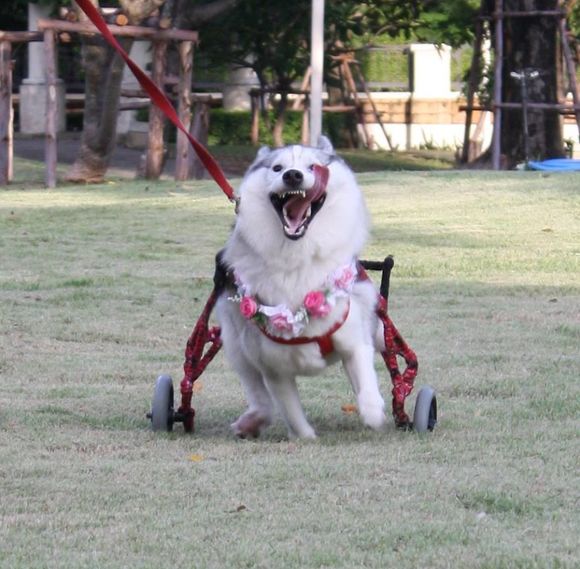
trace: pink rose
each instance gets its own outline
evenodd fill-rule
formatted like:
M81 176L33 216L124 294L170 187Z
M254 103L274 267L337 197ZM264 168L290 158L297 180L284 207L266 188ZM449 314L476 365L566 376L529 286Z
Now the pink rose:
M270 323L273 329L278 332L292 332L292 326L288 319L287 315L281 314L274 314L270 319Z
M241 300L240 305L240 311L243 317L247 319L251 319L257 313L258 307L257 303L253 298L248 296L244 296Z
M316 317L322 317L328 315L331 310L331 306L327 303L325 294L321 291L311 291L304 297L304 307L311 316Z
M336 276L334 283L337 288L348 291L351 287L354 281L356 275L352 267L349 266L344 268L340 274Z

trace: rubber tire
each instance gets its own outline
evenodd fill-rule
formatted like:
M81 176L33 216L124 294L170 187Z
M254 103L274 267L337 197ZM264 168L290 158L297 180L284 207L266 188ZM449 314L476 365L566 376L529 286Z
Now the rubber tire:
M413 427L416 432L421 433L433 430L437 422L437 402L435 390L429 386L423 386L420 390L416 398L413 421Z
M171 377L167 375L160 375L157 380L154 389L151 412L151 422L153 431L161 431L170 432L173 430L174 416L174 391Z

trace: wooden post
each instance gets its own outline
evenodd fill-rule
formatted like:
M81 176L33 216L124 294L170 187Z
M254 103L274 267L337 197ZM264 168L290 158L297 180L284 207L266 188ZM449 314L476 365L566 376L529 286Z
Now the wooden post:
M123 37L130 37L134 39L149 39L153 41L165 41L169 40L180 41L191 41L198 42L199 34L195 31L172 29L159 30L155 28L140 26L124 26L108 25L109 30L113 35ZM94 34L99 32L91 22L81 23L74 23L61 20L54 20L38 19L38 28L41 32L47 29L52 29L58 32L70 32ZM15 33L33 35L35 32L10 32Z
M502 97L503 50L503 0L496 0L495 17L495 42L494 75L494 84L493 111L494 115L492 147L492 168L499 171L501 167L501 133L502 111L501 107Z
M192 72L193 64L193 42L189 41L184 41L179 43L179 54L180 68L178 92L178 114L185 127L190 131L192 114L191 109L192 102L191 97ZM175 180L186 180L190 178L190 162L189 155L193 150L185 134L178 129L177 134L176 153L175 176Z
M559 22L561 39L564 56L569 82L569 88L572 94L574 106L575 106L575 116L579 133L579 141L580 139L580 110L578 109L579 101L579 96L576 78L576 71L569 43L567 24L566 19L562 17Z
M254 91L250 91L251 101L251 141L252 145L256 146L259 141L259 133L260 111L260 94Z
M152 103L149 108L149 120L148 143L145 170L145 178L158 180L162 172L164 159L164 142L163 138L164 118L164 113L156 106ZM164 85L165 67L167 47L167 41L162 40L153 42L153 60L152 79L161 90L164 90Z
M358 90L348 63L346 55L342 58L341 69L347 86L350 91L354 101L356 115L363 129L365 141L365 145L367 149L372 149L374 142L368 127L362 104L358 96Z
M202 144L207 145L209 126L209 115L210 107L209 102L202 99L196 102L193 122L191 130L192 136ZM192 162L189 166L195 179L203 179L205 175L206 170L196 154L192 152Z
M372 95L367 85L359 63L354 60L352 62L354 66L358 73L358 77L366 95L376 121L379 125L387 142L390 151L394 151L395 148L389 135L383 123L379 112L372 97ZM346 65L348 65L348 61L346 61ZM364 116L364 108L362 112Z
M54 30L44 30L44 41L47 95L46 116L45 160L45 184L47 188L54 188L56 184L57 150L57 102L56 93L57 71L56 44L56 34Z
M8 41L0 41L0 185L6 185L12 180L12 80L11 43Z
M309 87L311 71L311 67L308 67L306 71L300 87L300 92L306 95L300 96L296 97L294 101L292 106L292 110L299 110L301 106L304 102L303 100L308 93L309 95Z
M301 132L301 143L305 145L309 144L310 132L309 120L310 106L310 98L308 94L306 94L303 99L303 106Z

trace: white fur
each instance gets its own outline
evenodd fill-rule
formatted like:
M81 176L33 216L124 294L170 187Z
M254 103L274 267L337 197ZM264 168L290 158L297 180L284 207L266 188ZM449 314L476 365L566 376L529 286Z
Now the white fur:
M367 238L368 216L362 195L352 172L335 154L329 141L323 138L318 149L296 145L277 150L261 149L238 189L240 206L234 230L225 248L223 260L227 266L243 276L260 302L268 305L287 304L293 311L302 305L305 294L320 287L328 274L358 256ZM384 402L379 390L374 364L375 349L384 350L377 329L381 326L375 314L376 292L370 282L357 282L351 295L349 316L333 337L335 352L325 359L316 343L294 346L278 344L264 336L254 323L243 318L236 303L228 301L231 291L222 294L217 309L226 356L240 377L248 402L248 410L231 426L239 436L255 435L273 419L272 401L276 403L288 427L290 437L315 438L315 432L303 412L296 385L297 375L313 375L341 359L356 395L359 412L364 423L375 429L381 429L385 423ZM328 164L329 176L326 200L301 239L291 240L284 233L281 222L268 196L284 187L282 176L289 169L297 169L304 174L302 189L309 190L314 182L311 164ZM344 313L347 300L341 298L331 313L325 318L312 318L304 331L304 336L317 336L325 333ZM277 173L272 167L277 165L283 166Z

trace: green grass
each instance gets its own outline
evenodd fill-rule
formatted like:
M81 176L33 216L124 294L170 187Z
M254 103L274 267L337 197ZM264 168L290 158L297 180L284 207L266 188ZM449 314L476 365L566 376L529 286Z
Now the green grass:
M0 195L0 568L152 568L174 566L201 568L435 567L506 568L578 567L578 516L580 275L579 178L573 174L445 172L379 172L359 175L374 222L365 258L395 255L390 304L391 316L420 359L419 383L433 384L439 393L440 425L429 437L397 432L391 424L383 434L364 430L356 416L342 414L341 405L354 401L340 368L300 382L304 405L320 439L312 443L288 441L280 421L259 441L236 441L227 427L244 408L243 393L220 353L205 374L194 402L197 412L196 435L150 433L146 417L156 375L169 372L178 383L185 342L210 290L214 255L226 238L234 216L230 205L211 182L113 182L93 187L66 186L51 191L16 183ZM385 398L390 390L385 372L378 360Z

